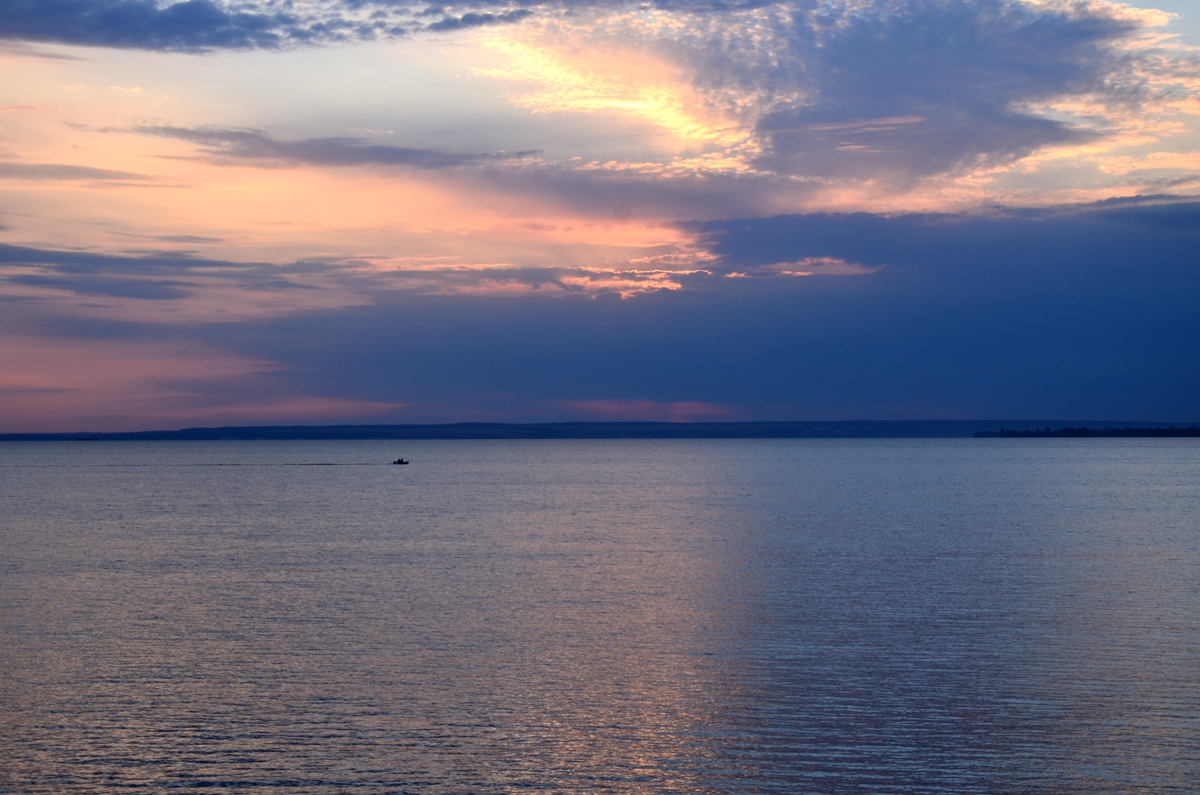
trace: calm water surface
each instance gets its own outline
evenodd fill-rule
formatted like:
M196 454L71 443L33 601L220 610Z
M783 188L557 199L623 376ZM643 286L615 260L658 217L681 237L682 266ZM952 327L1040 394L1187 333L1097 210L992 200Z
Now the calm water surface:
M0 793L89 792L125 789L338 793L1194 793L1200 790L1200 444L1195 440L1090 440L580 441L0 443ZM411 466L385 465L402 453Z

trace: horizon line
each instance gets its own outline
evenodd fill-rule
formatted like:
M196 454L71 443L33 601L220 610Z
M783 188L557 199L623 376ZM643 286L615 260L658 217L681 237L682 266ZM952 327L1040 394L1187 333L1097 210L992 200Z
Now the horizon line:
M546 422L512 422L470 421L446 423L393 423L261 425L220 426L124 431L14 432L0 433L0 441L122 441L217 440L492 439L722 438L965 438L981 431L1034 431L1084 427L1097 429L1194 427L1200 423L1173 421L1005 419L1001 420L861 420L665 421L577 420Z

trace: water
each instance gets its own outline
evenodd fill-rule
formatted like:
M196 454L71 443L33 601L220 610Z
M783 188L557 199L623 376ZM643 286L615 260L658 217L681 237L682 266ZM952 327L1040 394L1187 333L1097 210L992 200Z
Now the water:
M125 789L332 793L1159 793L1200 792L1200 442L1185 440L865 440L0 443L0 792L79 793ZM411 466L385 465L402 453Z

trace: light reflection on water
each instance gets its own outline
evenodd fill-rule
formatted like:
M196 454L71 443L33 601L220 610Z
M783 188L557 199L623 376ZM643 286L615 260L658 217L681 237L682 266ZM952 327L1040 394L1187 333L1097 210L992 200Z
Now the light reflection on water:
M915 793L1155 793L1200 791L1200 447L1194 440L627 441L38 443L0 444L0 640L0 792L80 792L124 788L326 792ZM409 467L383 465L403 453Z

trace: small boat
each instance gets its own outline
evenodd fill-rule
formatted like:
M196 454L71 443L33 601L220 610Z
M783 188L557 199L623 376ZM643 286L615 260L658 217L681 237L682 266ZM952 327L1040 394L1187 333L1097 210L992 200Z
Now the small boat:
M399 465L406 465L410 463L403 458L399 458L391 463Z

